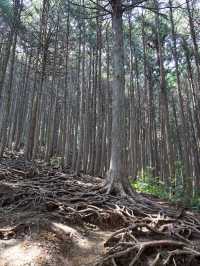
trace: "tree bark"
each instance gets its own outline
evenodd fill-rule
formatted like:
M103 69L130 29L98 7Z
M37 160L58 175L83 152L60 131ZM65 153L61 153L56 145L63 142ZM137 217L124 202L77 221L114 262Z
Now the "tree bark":
M125 120L124 116L125 110L125 82L124 59L123 29L122 13L123 15L122 5L121 1L117 0L112 0L112 23L113 45L113 67L112 102L112 128L111 137L112 141L111 150L110 167L107 175L108 187L107 193L118 193L124 196L128 190L129 185L128 180L125 169L124 146L124 130Z

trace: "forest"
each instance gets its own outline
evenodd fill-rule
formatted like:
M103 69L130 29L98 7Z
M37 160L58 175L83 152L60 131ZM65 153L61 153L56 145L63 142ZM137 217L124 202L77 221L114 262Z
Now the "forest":
M200 265L200 59L200 0L0 0L0 266L125 266Z

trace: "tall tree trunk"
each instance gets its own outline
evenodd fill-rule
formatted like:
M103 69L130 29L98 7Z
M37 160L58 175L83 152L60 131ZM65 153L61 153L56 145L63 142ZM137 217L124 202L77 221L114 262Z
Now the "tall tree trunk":
M107 175L108 187L107 193L114 192L119 193L124 197L129 188L129 184L125 168L124 148L125 150L124 135L124 130L125 120L124 116L125 110L125 82L124 59L124 48L123 37L122 4L120 0L114 0L111 2L112 6L112 22L113 44L113 67L112 102L112 129L111 138L112 140L110 165L109 170Z
M11 100L12 94L11 96L12 90L13 80L14 72L15 54L16 50L17 36L17 32L15 32L14 37L12 51L11 61L9 79L9 84L6 92L6 96L5 109L4 115L1 132L1 138L0 153L0 157L2 156L7 143L8 131L7 133L9 121L9 117L11 106Z
M3 57L1 66L0 77L0 108L1 106L1 98L4 85L5 78L6 76L6 72L8 65L8 63L10 55L13 40L14 32L13 26L8 35L8 39L6 43L5 55L3 56L1 57Z
M192 38L194 51L194 55L197 72L197 76L198 88L199 89L198 94L200 98L200 57L198 47L197 39L195 29L194 22L191 9L190 6L190 1L188 0L186 0L188 16L189 20L190 29L190 33Z
M182 146L183 144L183 150L182 148L180 149L184 151L184 158L180 158L184 160L185 170L183 173L183 182L186 198L187 196L188 200L191 198L191 194L192 190L186 191L187 185L186 187L187 179L189 176L189 161L188 154L189 156L188 147L188 141L189 139L187 125L184 112L184 106L182 93L181 88L180 72L179 69L178 58L177 45L175 28L173 15L172 0L169 0L170 12L170 16L171 28L173 45L172 50L173 58L175 63L175 67L177 83L177 88L181 112L182 127L183 137L183 141ZM182 156L182 151L181 154Z

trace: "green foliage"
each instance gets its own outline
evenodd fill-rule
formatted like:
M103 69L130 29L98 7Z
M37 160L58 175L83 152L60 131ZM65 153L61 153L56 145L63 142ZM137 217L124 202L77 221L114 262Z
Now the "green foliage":
M132 182L132 186L136 191L146 193L174 203L181 203L186 206L184 207L189 207L194 209L196 210L200 210L200 196L196 195L192 197L192 198L189 203L185 199L187 198L185 194L183 185L179 177L183 169L183 167L182 162L178 161L175 163L176 167L176 177L172 178L171 181L171 185L169 189L167 189L165 184L161 181L159 177L153 177L152 172L152 168L149 167L139 172L139 179L136 181Z
M13 10L11 2L8 0L0 0L0 13L7 19L11 19L13 16Z
M191 207L196 210L200 211L200 197L198 196L197 196L193 198L191 203Z
M152 173L152 169L149 167L144 170L142 170L139 174L139 178L135 183L134 181L133 186L137 191L142 192L156 196L166 199L168 198L168 193L165 187L164 183L159 180L159 177L153 177Z
M59 168L61 165L62 158L60 157L52 157L50 161L50 165L54 168Z
M169 90L170 89L176 88L176 74L175 73L171 71L172 72L168 72L166 76L166 79Z

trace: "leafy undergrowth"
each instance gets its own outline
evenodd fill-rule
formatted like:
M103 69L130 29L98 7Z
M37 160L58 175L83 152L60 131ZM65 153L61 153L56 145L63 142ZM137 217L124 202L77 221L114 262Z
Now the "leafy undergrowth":
M170 202L176 204L180 204L185 207L188 208L199 211L200 209L200 197L198 196L192 196L189 200L186 196L187 193L184 192L184 189L182 184L174 186L173 185L167 190L165 185L163 181L162 183L159 178L153 178L147 171L144 176L144 174L139 176L136 181L130 182L132 183L132 187L137 191L141 193L145 193L159 198Z
M101 189L102 185L102 179L85 175L78 176L64 173L57 167L48 167L41 162L28 162L20 155L13 156L9 155L0 161L0 266L51 266L122 266L143 265L148 266L159 265L200 265L200 216L196 213L173 207L166 202L159 201L160 209L154 207L154 200L157 205L159 200L149 197L147 202L141 195L136 195L135 203L129 201L125 198L103 194Z

